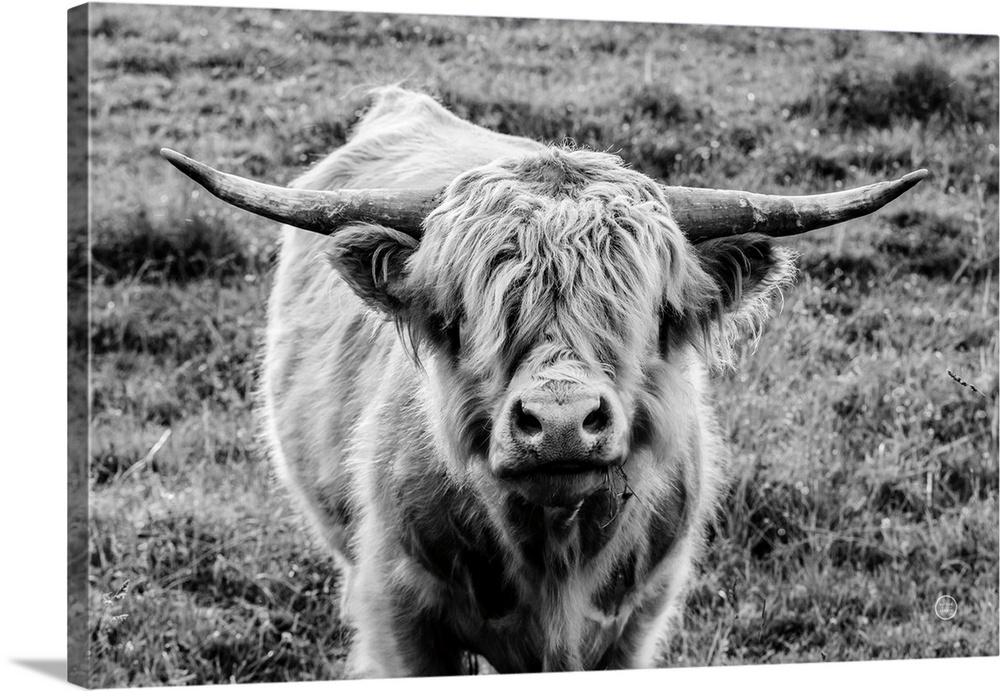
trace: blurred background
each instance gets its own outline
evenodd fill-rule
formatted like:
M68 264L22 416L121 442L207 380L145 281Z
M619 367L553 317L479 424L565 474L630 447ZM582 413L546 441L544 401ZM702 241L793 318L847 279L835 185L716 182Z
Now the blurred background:
M91 279L91 319L70 329L71 349L92 349L90 612L91 684L103 686L326 679L341 676L348 633L340 624L333 563L314 542L260 453L252 405L278 226L222 204L179 174L157 155L166 145L228 172L285 185L348 138L372 87L394 82L433 94L457 115L497 131L614 152L638 170L669 184L800 194L839 190L928 168L928 180L878 214L787 242L800 253L801 276L754 352L747 349L737 370L717 377L718 408L734 449L733 484L720 509L703 568L664 663L673 666L998 655L998 37L127 5L93 5L90 14L91 238L71 247L70 278ZM958 602L954 619L939 619L933 605L944 594Z

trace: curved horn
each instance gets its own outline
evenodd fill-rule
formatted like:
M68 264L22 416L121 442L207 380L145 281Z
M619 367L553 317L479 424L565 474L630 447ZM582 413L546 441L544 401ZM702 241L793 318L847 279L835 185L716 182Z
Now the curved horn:
M435 190L347 189L325 191L288 188L264 184L221 172L170 149L164 148L159 152L165 159L217 197L240 208L276 221L328 236L344 224L365 222L382 224L418 238L421 236L423 219L440 203L443 188Z
M929 174L923 168L894 181L883 182L840 192L803 196L766 195L747 192L671 186L664 187L664 193L678 226L692 242L755 232L775 237L799 234L856 218L874 212L916 185ZM351 222L379 223L420 238L423 220L440 202L445 188L406 190L378 189L321 191L278 187L223 173L165 147L160 155L223 201L276 221L326 235Z
M854 189L832 193L802 196L788 196L766 195L746 192L682 187L665 187L664 191L674 217L680 228L692 242L753 232L777 237L799 234L856 218L874 212L916 185L928 175L928 170L922 169L910 173L895 181L882 182Z

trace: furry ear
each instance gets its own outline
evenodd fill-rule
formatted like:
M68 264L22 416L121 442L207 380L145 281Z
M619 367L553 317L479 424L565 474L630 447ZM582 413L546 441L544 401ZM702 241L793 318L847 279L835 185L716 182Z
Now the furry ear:
M715 283L719 291L719 312L728 313L744 309L754 303L762 301L768 304L780 294L780 289L791 281L795 273L793 253L787 249L777 245L768 237L754 234L707 241L694 246L695 253L700 257L702 266Z
M744 337L756 342L771 312L771 307L781 296L781 290L792 282L795 274L794 253L785 247L775 244L771 238L756 233L708 241L694 245L694 252L700 258L702 267L714 283L718 291L714 304L706 316L721 327L713 339L716 361L719 366L733 365L734 345Z
M358 225L338 232L333 238L335 247L327 253L328 260L354 291L367 305L394 318L401 317L406 312L410 302L403 288L406 274L406 261L418 247L418 240L401 232L380 225Z

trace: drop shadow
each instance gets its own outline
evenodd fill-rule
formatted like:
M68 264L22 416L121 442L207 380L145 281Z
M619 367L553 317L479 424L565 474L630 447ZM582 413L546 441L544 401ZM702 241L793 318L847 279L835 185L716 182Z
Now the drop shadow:
M12 659L11 662L45 675L51 677L64 681L67 679L67 661L64 657L63 659Z

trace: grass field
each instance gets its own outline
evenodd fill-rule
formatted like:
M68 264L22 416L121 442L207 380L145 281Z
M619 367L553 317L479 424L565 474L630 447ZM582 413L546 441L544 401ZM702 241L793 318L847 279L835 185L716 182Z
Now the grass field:
M90 578L91 684L104 686L325 679L341 676L348 632L339 624L332 561L311 539L257 447L252 395L278 227L209 198L157 156L166 145L237 174L284 185L347 138L373 86L397 82L433 93L457 114L498 131L616 151L636 168L667 183L798 194L852 187L926 167L931 175L917 189L874 216L788 242L801 253L801 275L755 351L717 381L721 414L736 455L732 488L721 508L707 556L665 665L700 665L998 655L998 38L898 34L195 8L95 5L91 15L92 324L71 331L71 348L92 348L92 418ZM933 609L941 594L956 598L957 616L941 621ZM85 277L88 247L71 247L71 272Z

